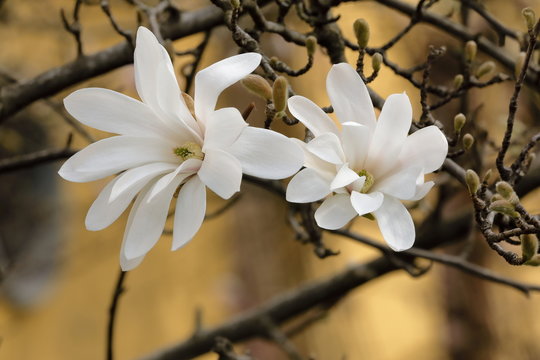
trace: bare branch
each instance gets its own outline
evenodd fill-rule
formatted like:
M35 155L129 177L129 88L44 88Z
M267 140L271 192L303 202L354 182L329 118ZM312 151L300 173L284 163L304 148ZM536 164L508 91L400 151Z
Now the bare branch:
M4 86L0 90L0 122L17 112L34 101L51 96L68 87L93 77L103 74L133 61L133 50L130 44L124 42L92 55L81 56L74 61L47 71L32 79ZM179 21L162 25L162 32L168 39L179 39L221 25L223 21L223 14L220 9L209 7L199 10L182 13Z

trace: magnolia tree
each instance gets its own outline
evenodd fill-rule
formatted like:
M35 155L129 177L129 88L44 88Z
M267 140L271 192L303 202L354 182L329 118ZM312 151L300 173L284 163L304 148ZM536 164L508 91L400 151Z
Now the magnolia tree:
M380 250L380 258L348 268L328 279L303 285L252 310L167 349L158 350L146 359L188 359L214 350L221 359L248 359L234 352L232 343L259 336L274 341L292 359L306 358L291 343L282 325L320 306L328 310L353 289L393 271L405 271L416 277L428 271L416 260L425 259L459 269L484 280L512 287L527 294L540 288L501 276L468 260L468 251L457 254L433 250L447 244L458 244L472 234L480 234L484 242L509 265L539 265L540 218L526 209L519 200L540 185L540 167L535 162L535 146L540 137L533 128L514 134L521 91L538 92L539 64L535 49L539 25L531 8L522 9L523 24L520 29L509 29L476 0L453 1L447 18L431 9L438 1L420 0L415 6L398 0L376 0L376 6L392 8L410 19L408 24L384 44L374 47L370 41L369 17L347 25L354 29L355 38L345 38L334 14L344 0L287 1L217 0L196 11L183 11L164 0L153 6L137 0L128 0L141 23L137 30L121 28L106 1L98 3L113 27L126 41L92 55L82 53L80 14L90 2L76 0L72 20L62 12L65 27L76 39L78 58L24 82L13 79L0 91L0 115L3 121L38 100L133 61L137 99L103 88L78 88L62 101L66 111L77 121L92 128L119 135L93 142L81 149L49 149L0 160L0 171L7 172L52 161L64 160L58 175L71 182L88 182L113 176L90 207L85 222L87 230L98 231L110 226L131 205L119 257L120 276L112 297L107 356L112 360L115 313L126 273L139 265L162 236L168 216L174 218L172 250L179 250L197 234L205 219L208 189L227 201L242 190L242 182L251 182L282 197L290 207L289 222L301 241L313 247L316 257L340 256L322 242L328 231ZM505 101L508 110L502 136L482 127L467 102L471 90L489 87L502 82L513 83L513 93ZM409 69L391 60L387 53L417 26L425 22L456 39L452 55L440 43L417 51L426 59ZM288 83L290 77L301 77L311 70L318 48L333 65L325 76L329 106L309 100ZM419 92L421 113L414 113L410 98L399 88L385 100L369 87L384 67L406 80ZM214 28L226 26L239 53L201 69L197 68ZM306 51L307 65L296 71L263 48L262 36L269 32ZM267 103L264 110L216 106L220 93L237 82ZM350 226L360 215L376 222L385 243L380 243L352 230ZM441 213L455 194L467 192L470 210L448 220ZM424 222L415 224L409 210L432 191L436 200ZM200 32L207 33L202 43L193 50L176 53L173 41ZM171 57L186 55L194 57L190 70L183 73L185 89L181 89ZM469 14L478 14L497 38L468 30ZM305 130L303 139L291 138L273 130L278 123ZM252 111L265 111L264 129L248 125ZM346 63L345 49L356 52L356 64ZM450 74L438 65L451 60L456 71ZM303 32L284 21L287 17L302 23ZM504 41L515 42L519 51L508 51ZM83 131L77 122L71 122L75 131ZM316 319L307 319L298 332ZM371 61L369 74L363 63ZM503 70L497 74L495 61ZM484 155L489 148L495 156Z

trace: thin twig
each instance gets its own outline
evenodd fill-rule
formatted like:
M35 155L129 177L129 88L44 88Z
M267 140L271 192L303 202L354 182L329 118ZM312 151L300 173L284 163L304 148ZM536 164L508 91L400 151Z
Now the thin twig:
M529 30L529 41L524 62L515 85L513 94L509 104L509 111L506 124L506 129L496 161L497 168L502 180L509 181L511 176L511 169L506 168L504 164L505 156L510 145L514 124L514 119L518 106L517 102L529 67L529 63L536 44L538 31L539 22L537 22L534 28Z
M504 277L475 264L469 262L461 256L457 256L445 254L439 254L428 250L417 248L412 248L395 254L391 249L384 245L362 236L345 230L336 230L332 232L373 247L384 253L392 253L397 256L412 256L427 259L453 267L479 278L511 287L529 296L531 292L540 292L540 285L527 284Z
M125 291L124 284L127 272L120 270L112 297L111 303L109 309L109 313L107 331L107 360L113 360L114 358L113 353L114 341L114 333L115 321L120 297L123 293Z
M39 165L59 160L65 159L74 155L76 151L66 148L62 149L48 149L22 155L15 156L0 160L0 173L6 173L18 170L30 168Z
M81 25L79 21L79 16L82 0L76 0L73 11L73 22L69 22L65 13L64 9L61 9L60 12L61 17L65 30L71 34L74 38L76 42L77 46L77 56L78 58L84 55L83 53L83 49L81 37Z

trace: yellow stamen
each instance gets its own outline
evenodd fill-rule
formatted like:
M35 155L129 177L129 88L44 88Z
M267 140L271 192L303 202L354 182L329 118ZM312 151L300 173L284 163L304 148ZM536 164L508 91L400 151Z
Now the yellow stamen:
M183 145L184 146L178 147L173 149L174 154L181 158L184 161L194 158L195 159L203 160L204 158L204 153L202 152L202 148L197 144L192 142L188 142Z
M365 178L366 178L363 186L360 192L363 193L367 193L373 185L374 183L374 178L367 170L363 169L356 173L360 176L365 176Z

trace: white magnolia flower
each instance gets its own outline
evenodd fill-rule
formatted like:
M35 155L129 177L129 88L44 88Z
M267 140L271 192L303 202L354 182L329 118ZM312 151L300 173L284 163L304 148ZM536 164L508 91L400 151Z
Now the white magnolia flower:
M142 27L138 29L134 61L136 87L142 102L110 90L98 88L89 88L76 91L63 100L67 111L82 123L100 130L120 134L91 144L67 160L58 173L65 179L76 182L92 181L122 172L103 189L91 207L86 218L86 227L90 230L100 230L113 223L137 196L129 216L120 256L122 269L129 270L136 267L159 239L165 224L171 199L177 195L172 249L176 250L184 245L196 234L204 218L206 206L206 186L226 200L240 189L242 173L269 179L280 179L293 175L302 166L303 156L301 148L285 136L269 130L248 127L238 110L232 107L214 110L219 95L223 90L252 72L260 63L261 56L253 52L231 57L216 63L198 73L195 78L194 117L190 112L181 95L169 56L150 31Z
M387 99L377 122L368 91L360 77L350 65L343 63L332 66L327 78L327 91L336 114L342 125L340 131L329 116L310 100L300 96L291 97L288 104L291 113L305 125L315 136L308 144L301 143L305 151L305 168L293 177L287 188L287 201L302 203L313 202L327 197L315 213L316 224L325 229L339 229L358 215L374 214L383 237L390 247L397 251L408 249L414 244L415 230L411 216L400 200L418 200L425 196L435 183L424 181L424 175L440 168L447 154L448 146L446 138L436 126L428 126L407 136L412 120L412 107L405 93L392 95Z

